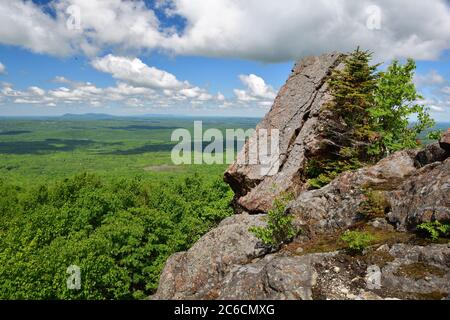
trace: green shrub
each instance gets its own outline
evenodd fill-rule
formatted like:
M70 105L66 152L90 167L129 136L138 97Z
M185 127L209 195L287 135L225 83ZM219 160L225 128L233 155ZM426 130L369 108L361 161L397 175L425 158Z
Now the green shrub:
M355 253L359 253L361 252L371 244L371 242L375 240L374 236L373 236L369 233L365 232L353 231L348 230L341 236L341 240L342 240L346 243L349 250L350 251Z
M364 193L366 200L362 202L359 208L359 213L369 220L374 218L381 217L385 217L385 213L386 209L390 207L390 205L386 197L384 192L382 191L368 189L364 191Z
M437 241L440 237L447 236L450 234L450 224L443 224L438 221L432 221L434 222L429 222L423 223L417 226L418 229L427 232L430 237L433 241Z
M274 201L273 207L267 214L267 227L252 227L248 230L251 232L267 246L276 247L292 239L298 233L293 225L293 216L285 213L285 210L287 203L291 198L290 196L284 196Z

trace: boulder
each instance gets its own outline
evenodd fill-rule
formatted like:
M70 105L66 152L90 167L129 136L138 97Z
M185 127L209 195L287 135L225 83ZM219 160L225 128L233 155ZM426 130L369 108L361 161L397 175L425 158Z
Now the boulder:
M381 211L382 218L385 218L399 230L414 230L416 225L431 220L450 221L450 204L448 194L450 194L450 158L441 163L443 151L436 145L431 145L422 150L411 150L399 151L371 166L365 167L358 170L346 172L340 175L328 185L320 189L307 191L302 193L287 206L288 213L295 215L295 224L311 237L317 234L332 232L345 229L364 219L371 214L370 209ZM372 198L374 193L377 197L376 202Z
M362 256L349 256L344 252L314 253L299 255L287 251L269 254L262 258L247 263L235 265L225 270L212 269L221 276L214 277L214 287L208 284L209 289L214 288L214 294L207 290L200 290L195 292L177 291L171 295L162 295L159 291L154 297L170 299L192 299L261 300L310 300L314 299L343 300L420 299L441 299L447 296L450 289L450 244L435 244L424 246L405 244L395 244L391 247L386 245L366 251ZM186 278L182 274L179 281L187 282L193 278ZM378 255L378 260L372 259ZM374 260L379 264L372 264ZM179 287L183 284L178 282ZM196 270L192 270L194 275Z
M260 246L258 240L247 230L252 226L260 226L264 225L260 215L250 215L243 213L225 219L215 228L206 234L187 251L174 254L168 259L161 275L159 287L152 299L215 299L217 294L215 291L218 284L227 272L236 265L245 264L264 253L266 249Z
M387 215L390 222L396 225L397 229L405 231L405 230L414 231L417 225L426 222L435 221L450 222L450 157L442 163L437 162L424 167L417 171L414 175L407 179L396 189L386 194L390 207L390 211Z
M439 143L435 142L437 143L430 144L418 152L415 158L416 164L417 167L421 167L438 161L443 161L448 157L450 156L450 152L442 148Z
M317 234L333 232L344 229L365 218L361 214L363 205L369 200L367 194L375 189L383 197L386 190L390 190L394 189L408 177L417 171L415 164L415 158L417 151L411 151L400 151L382 160L373 166L365 167L355 171L346 172L340 175L328 185L320 189L307 191L302 193L288 205L287 211L295 216L295 223L299 227L311 237ZM386 205L387 210L390 205Z
M264 214L250 215L245 212L225 219L219 226L206 234L188 251L175 254L169 258L162 273L158 290L152 299L394 299L444 298L450 289L450 244L419 246L408 243L397 243L391 247L385 243L374 253L373 248L364 251L363 256L348 256L344 252L310 253L306 250L299 250L311 240L335 232L340 232L365 219L362 213L369 200L368 192L378 192L377 203L369 203L369 208L381 206L381 216L371 220L369 224L383 232L393 233L395 228L401 231L413 231L417 224L430 220L449 221L450 158L437 162L442 152L432 145L422 150L407 150L397 152L374 165L342 174L322 189L303 192L287 206L287 214L294 214L294 223L302 229L301 236L296 239L292 250L283 247L280 251L271 254L249 231L250 226L264 226ZM411 238L399 236L404 241Z
M440 145L442 149L446 150L447 153L450 154L450 128L447 129L447 130L441 138L439 142Z
M252 213L266 212L271 208L273 201L280 193L289 192L297 194L304 189L305 182L302 176L307 158L319 152L324 141L323 132L326 127L333 120L333 114L323 107L331 100L328 87L327 80L335 68L342 66L342 62L345 55L336 53L322 55L318 57L308 57L298 61L286 83L280 90L271 109L257 126L254 138L261 129L266 129L270 134L274 128L279 130L279 162L275 170L270 170L270 174L263 170L260 164L249 164L244 160L249 158L249 141L238 155L236 162L229 167L224 176L225 181L229 183L235 194L235 206L237 210L242 210Z

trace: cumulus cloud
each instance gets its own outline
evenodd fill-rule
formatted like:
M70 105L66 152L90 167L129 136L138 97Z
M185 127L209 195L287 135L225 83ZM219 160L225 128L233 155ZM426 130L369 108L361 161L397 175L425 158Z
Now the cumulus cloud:
M424 59L436 58L450 44L450 9L444 0L434 0L425 2L418 0L404 0L392 1L388 0L368 1L318 0L287 0L283 1L261 0L236 1L230 0L202 1L198 0L170 0L169 12L185 18L188 23L184 31L164 39L164 46L180 54L196 54L212 56L227 56L266 61L280 61L293 59L309 54L315 54L332 50L350 51L357 45L376 51L381 57L408 56ZM368 28L368 19L380 12L380 29ZM366 10L374 5L378 7L378 12Z
M62 76L56 76L53 80L53 82L58 83L64 84L68 84L72 83L72 81Z
M181 81L177 79L175 75L159 69L147 65L137 58L132 58L117 56L110 54L102 58L97 58L92 61L92 66L97 70L111 74L114 78L129 84L126 90L132 90L136 93L143 90L148 89L157 90L159 95L161 93L166 97L175 101L181 101L189 99L196 104L201 104L206 101L225 99L222 94L215 97L206 90L206 89L191 85L188 81ZM117 91L125 89L124 85L121 83L115 91ZM138 104L133 100L132 104Z
M234 89L234 93L236 97L237 101L245 105L249 106L249 105L261 107L265 109L271 106L276 96L276 92L270 85L266 84L265 80L259 76L252 74L247 75L238 75L241 82L246 88L245 90L241 89Z
M264 80L260 77L253 74L247 75L240 75L239 78L243 84L247 87L250 95L257 98L266 99L275 99L276 94L272 87L266 84Z
M181 88L166 89L137 86L125 81L118 81L115 86L99 87L90 82L78 82L59 76L52 81L63 85L52 89L46 90L36 86L32 86L25 90L16 90L12 84L6 83L0 83L0 100L12 103L26 105L36 105L54 107L68 105L102 107L106 107L112 104L119 106L123 106L137 108L150 108L154 109L172 107L176 108L180 107L199 106L208 103L224 102L225 98L218 94L214 95L210 93L205 89L199 87L187 85Z
M220 92L218 92L216 98L218 101L224 101L226 99L224 95Z
M6 72L6 68L0 61L0 75L5 73Z
M29 91L33 94L37 95L38 96L44 96L45 92L44 90L36 86L33 86L29 88Z
M71 39L63 22L59 19L55 19L44 13L42 9L31 1L2 1L0 4L0 42L4 44L19 46L24 47L38 53L46 53L59 56L67 55L73 52L71 45Z
M113 46L124 49L131 49L154 48L161 36L158 26L159 22L152 10L148 10L143 1L130 1L114 0L110 1L88 0L68 0L54 1L47 5L54 13L53 15L44 12L43 7L29 1L19 0L15 1L1 1L0 6L0 42L5 44L21 46L39 53L46 53L59 56L65 56L79 52L91 55L98 53L102 48ZM68 8L77 8L72 11ZM75 20L75 24L70 23Z
M232 57L271 62L291 60L303 56L332 50L349 51L358 45L374 51L382 59L410 56L417 59L436 59L444 50L449 49L450 37L450 7L446 0L367 0L355 1L333 0L286 0L282 1L264 0L237 1L233 0L163 0L156 3L160 15L178 16L185 22L182 27L167 25L158 19L154 8L150 8L142 1L61 0L49 3L54 15L43 12L43 8L30 1L0 1L0 43L21 46L37 52L59 55L68 55L79 52L92 56L106 49L125 51L161 49L175 54L226 57ZM78 29L67 27L70 16L67 10L71 6L76 6L80 12ZM368 21L378 14L379 28L372 28Z
M92 66L96 69L103 72L111 74L116 79L128 82L136 86L139 86L158 89L173 89L182 87L184 84L178 80L173 74L158 69L154 67L150 67L137 58L131 58L116 56L110 54L102 58L98 58L92 61Z

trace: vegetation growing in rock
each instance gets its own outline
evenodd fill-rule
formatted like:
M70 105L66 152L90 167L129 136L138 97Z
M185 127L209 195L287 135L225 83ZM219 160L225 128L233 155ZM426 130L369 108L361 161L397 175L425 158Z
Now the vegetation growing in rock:
M407 277L416 280L422 279L428 276L432 276L443 277L446 273L446 271L438 267L422 262L418 262L400 266L396 271L394 275Z
M342 239L347 245L348 250L352 253L360 253L372 243L375 239L376 238L369 233L368 232L354 231L347 230L341 237L341 241Z
M248 229L251 232L267 246L276 247L290 240L299 233L293 225L293 216L285 213L287 203L292 199L292 195L284 195L279 198L275 199L272 209L268 212L266 219L267 219L267 226L263 227L252 227Z
M367 189L365 192L366 199L361 205L359 209L359 213L363 215L365 219L369 220L375 218L380 217L385 218L385 212L390 206L383 191Z
M431 221L433 222L429 222L423 223L417 226L418 229L421 230L425 231L430 238L434 241L436 241L441 237L449 236L450 234L450 224L444 224L438 221Z
M417 93L413 80L416 64L411 58L403 65L396 60L391 63L386 71L378 72L379 64L371 66L372 53L357 49L346 57L344 69L335 69L329 80L330 89L334 100L327 106L337 117L336 121L329 123L325 133L328 143L324 146L322 155L311 158L308 162L306 173L311 188L320 188L327 184L342 172L355 169L367 164L372 164L388 154L402 149L416 147L419 143L417 138L420 134L433 126L434 122L431 118L426 107L417 103L421 96ZM412 116L416 118L416 122L411 126L409 120ZM431 132L429 138L436 138L436 134Z

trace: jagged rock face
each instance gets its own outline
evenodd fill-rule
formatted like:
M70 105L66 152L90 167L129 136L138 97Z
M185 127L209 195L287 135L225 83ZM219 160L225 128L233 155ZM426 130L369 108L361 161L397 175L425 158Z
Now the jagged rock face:
M330 299L374 300L385 299L440 299L446 297L450 291L450 244L434 244L423 246L408 244L395 244L391 246L385 245L370 248L359 256L349 256L343 252L337 251L326 253L297 254L286 251L279 252L239 263L235 261L225 269L211 263L212 269L204 276L195 269L188 269L184 260L174 259L168 261L173 269L166 267L161 280L164 284L152 298L157 299L225 299L262 300L266 299L297 300ZM201 285L192 285L191 281L199 277L210 276L211 280L204 279ZM194 262L195 252L187 251L192 255L190 259ZM216 257L209 251L211 261ZM199 242L208 241L206 237Z
M230 166L226 172L224 178L230 185L235 193L235 200L236 208L252 213L267 212L271 207L274 199L282 192L292 192L296 194L303 190L305 183L302 178L307 158L320 151L323 140L323 130L330 121L334 121L333 114L323 107L331 100L328 87L327 80L335 68L343 66L342 62L345 56L337 53L333 53L315 57L309 57L299 61L295 66L289 78L278 94L271 109L261 122L257 126L255 135L262 129L279 129L279 139L280 166L274 175L261 174L261 165L249 164L239 164L239 160ZM247 143L238 156L238 160L248 159L249 147Z
M450 127L445 134L442 137L439 142L442 149L446 150L447 153L450 153Z
M255 263L241 267L230 273L228 281L224 283L225 287L221 292L221 298L228 299L235 297L246 299L290 299L300 300L323 299L354 299L369 300L389 298L406 299L416 299L427 298L434 295L438 298L447 297L450 287L450 245L433 245L423 246L403 244L396 244L390 247L385 245L368 250L361 256L351 257L342 252L320 253L287 256L282 254L270 255ZM377 261L380 265L372 264L371 260L374 256L385 257Z
M375 206L370 201L369 193L377 192L384 199L383 208L390 223L395 224L398 230L414 230L416 225L432 220L446 221L450 220L450 204L448 196L450 189L450 159L440 162L449 155L437 144L433 144L422 150L408 150L397 152L374 165L343 173L322 189L303 192L293 201L288 205L288 213L295 215L295 223L311 237L320 234L341 230L365 219L363 205Z
M354 171L343 173L329 184L321 189L308 191L302 193L293 201L288 205L288 213L295 215L295 223L311 237L321 233L328 233L343 229L352 225L363 218L359 213L363 203L367 200L366 193L368 190L375 189L389 190L394 188L398 185L407 177L411 176L417 169L414 163L415 151L402 151L382 160L374 166L367 167Z
M450 158L442 163L434 163L422 168L412 177L404 182L398 189L387 194L391 209L387 216L390 222L396 224L398 229L403 230L414 230L416 226L424 222L436 221L446 222L450 222Z
M158 290L152 299L378 299L397 298L401 299L446 298L450 290L450 243L417 245L417 239L412 233L418 224L429 221L450 222L450 131L437 143L427 146L421 150L406 150L397 152L371 166L343 173L326 186L318 190L306 190L303 176L306 160L324 151L322 144L327 143L322 136L322 129L335 120L329 110L323 107L330 99L326 80L334 68L341 68L343 56L338 53L303 59L297 64L285 86L281 90L272 108L256 129L280 129L281 166L274 175L262 175L260 166L235 163L225 172L225 178L234 190L237 210L243 213L226 219L216 228L207 233L188 251L175 254L169 258L162 273ZM284 246L277 252L269 252L249 231L250 226L263 226L265 214L255 214L269 210L275 197L285 191L293 191L297 197L287 205L286 214L294 215L294 224L303 231L291 244ZM361 256L348 256L342 248L310 250L317 240L332 236L332 243L336 245L343 230L363 225L395 237L366 249ZM249 150L247 144L237 158L247 158Z
M204 236L188 251L174 254L167 260L165 268L161 276L158 290L152 299L213 299L217 297L216 286L234 265L246 264L256 257L261 256L266 250L258 245L258 240L247 230L252 226L264 226L260 215L249 215L244 213L224 219L219 225Z
M160 285L154 299L368 299L397 298L401 299L444 298L450 290L450 244L432 244L421 246L409 243L400 243L372 248L361 256L351 257L340 251L304 254L300 251L283 249L275 253L268 253L248 230L252 225L264 226L263 215L251 215L244 213L226 219L203 237L187 252L178 253L169 258L161 276ZM304 232L292 244L302 246L322 235L342 231L362 220L360 208L368 200L364 190L376 190L383 193L386 199L385 215L367 223L388 233L414 229L417 224L434 219L446 222L449 218L450 158L442 159L449 156L436 143L422 150L408 150L398 152L382 160L375 165L344 173L322 189L303 192L288 205L287 213L295 215L295 222ZM368 285L368 279L373 276L381 282L381 287ZM373 260L376 255L383 257Z

